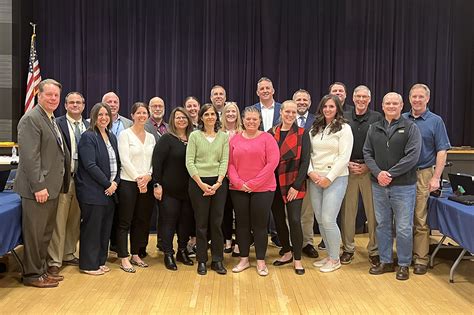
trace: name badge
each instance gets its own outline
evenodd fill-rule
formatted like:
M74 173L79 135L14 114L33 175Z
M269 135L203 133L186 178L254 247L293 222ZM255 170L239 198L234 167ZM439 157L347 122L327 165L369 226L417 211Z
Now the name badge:
M404 133L404 129L400 129L402 130L398 130L399 133Z

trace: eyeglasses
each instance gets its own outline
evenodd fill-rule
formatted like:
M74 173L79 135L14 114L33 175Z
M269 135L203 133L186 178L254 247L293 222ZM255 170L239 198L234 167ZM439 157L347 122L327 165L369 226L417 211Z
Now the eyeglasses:
M175 116L175 120L185 120L188 119L184 116Z
M84 103L81 101L68 101L67 104L73 105L74 104L78 104L79 105Z

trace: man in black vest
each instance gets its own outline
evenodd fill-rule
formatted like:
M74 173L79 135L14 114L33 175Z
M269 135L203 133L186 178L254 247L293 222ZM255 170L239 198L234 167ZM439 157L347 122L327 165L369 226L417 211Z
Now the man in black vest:
M385 116L383 120L373 123L369 128L363 150L365 163L371 172L372 187L375 213L377 224L376 233L381 264L370 268L369 273L376 275L394 271L393 258L393 222L395 222L398 263L399 267L396 274L397 280L407 280L409 276L409 269L412 259L413 235L413 216L416 192L416 167L421 150L422 142L421 135L415 123L402 117L403 101L401 96L393 91L384 96L382 106Z

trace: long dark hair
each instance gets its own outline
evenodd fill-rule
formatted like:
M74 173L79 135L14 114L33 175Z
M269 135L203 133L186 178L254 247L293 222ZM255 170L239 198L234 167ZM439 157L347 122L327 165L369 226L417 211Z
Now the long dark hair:
M94 132L99 132L99 131L96 125L98 117L99 112L101 108L105 108L107 110L110 120L108 126L107 124L107 129L110 129L112 125L112 116L110 106L105 103L100 102L95 104L91 110L90 115L90 123L89 130L96 131Z
M221 127L221 123L219 118L219 114L216 108L213 104L209 103L205 103L200 109L198 115L198 129L202 131L204 131L204 124L202 118L205 112L211 108L212 108L216 115L216 122L214 126L214 130L217 134L218 131Z
M192 121L187 111L182 107L176 107L171 113L170 115L168 127L168 132L174 136L178 138L176 125L175 124L175 120L176 112L179 112L183 114L186 118L188 122L188 125L185 130L186 138L188 138L190 134L193 130L193 126Z
M334 119L331 124L329 133L335 133L341 130L344 123L346 123L346 119L343 117L343 113L342 106L340 100L337 96L332 94L324 95L318 106L316 117L311 129L311 135L314 136L318 133L323 131L327 127L325 116L324 118L323 109L324 105L326 104L328 100L332 100L335 102L337 111Z

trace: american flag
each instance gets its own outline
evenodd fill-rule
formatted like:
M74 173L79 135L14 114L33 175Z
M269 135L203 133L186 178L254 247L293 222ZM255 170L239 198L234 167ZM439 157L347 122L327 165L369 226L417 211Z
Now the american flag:
M33 34L31 38L30 54L29 61L29 66L27 82L27 91L25 101L25 112L33 108L35 104L35 97L38 92L38 84L40 83L41 79L39 63L37 56L36 47L36 34Z

